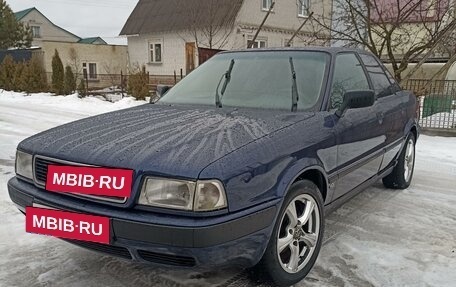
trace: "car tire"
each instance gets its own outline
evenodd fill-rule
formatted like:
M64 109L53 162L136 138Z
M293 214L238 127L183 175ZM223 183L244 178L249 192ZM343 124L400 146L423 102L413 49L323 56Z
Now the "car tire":
M322 243L324 231L324 222L323 199L320 190L313 182L306 180L302 180L292 185L284 201L275 225L267 248L260 262L255 268L256 276L262 278L270 278L277 286L290 286L304 279L314 265L319 253Z
M414 134L410 133L407 138L405 145L398 159L397 164L391 173L382 180L385 187L392 189L405 189L409 187L411 183L413 177L415 162L415 151L416 139Z

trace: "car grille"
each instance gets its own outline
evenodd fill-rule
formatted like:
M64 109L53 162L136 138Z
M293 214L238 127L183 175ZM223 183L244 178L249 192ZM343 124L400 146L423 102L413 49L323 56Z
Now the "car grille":
M154 263L168 265L187 267L191 267L195 266L196 263L194 258L190 257L181 256L158 253L142 250L138 250L138 253L141 258L147 261Z
M79 241L77 240L63 239L63 240L81 247L95 251L127 259L132 259L132 257L127 248L121 247L90 242Z
M47 173L48 165L51 164L58 164L55 162L53 162L49 160L46 160L42 158L36 158L35 161L34 171L35 173L35 179L36 183L40 185L45 186L46 181L47 177Z
M34 163L34 180L37 185L43 188L45 187L47 176L48 165L59 165L82 166L88 166L88 165L71 162L55 159L39 156L35 156ZM74 194L69 194L67 195L75 196L80 198L84 198L91 199L96 201L100 201L118 203L125 203L128 198L121 197L99 196L90 195Z

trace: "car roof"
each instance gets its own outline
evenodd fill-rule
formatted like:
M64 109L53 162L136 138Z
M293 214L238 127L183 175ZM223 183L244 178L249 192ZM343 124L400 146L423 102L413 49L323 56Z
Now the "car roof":
M355 48L335 47L310 46L306 47L291 47L269 48L263 48L243 49L226 51L219 53L222 54L228 53L247 52L266 52L271 51L269 52L291 51L308 51L325 52L331 54L336 54L342 52L353 52L366 54L370 54L370 52L360 49Z

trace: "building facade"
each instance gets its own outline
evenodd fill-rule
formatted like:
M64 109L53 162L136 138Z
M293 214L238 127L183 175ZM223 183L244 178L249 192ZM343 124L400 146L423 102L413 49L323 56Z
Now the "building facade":
M127 72L128 60L128 53L127 46L123 45L109 45L100 37L82 38L56 25L48 19L45 15L35 8L31 8L15 13L16 19L31 28L33 35L33 40L32 44L34 53L42 57L45 70L50 77L52 70L52 58L57 50L64 66L70 66L76 74L84 75L90 83L92 87L102 87L109 86L109 80L113 74L118 75Z
M229 50L244 49L248 46L256 48L279 47L284 47L304 22L306 22L292 42L291 46L300 47L310 45L329 45L329 40L314 41L313 33L311 25L307 20L309 13L331 15L331 0L304 0L276 1L275 5L254 43L252 43L255 34L272 4L271 0L140 0L130 16L120 34L126 36L128 41L129 64L131 69L137 69L144 65L149 73L155 75L172 75L181 72L185 75L199 65L201 58L201 48L221 50Z

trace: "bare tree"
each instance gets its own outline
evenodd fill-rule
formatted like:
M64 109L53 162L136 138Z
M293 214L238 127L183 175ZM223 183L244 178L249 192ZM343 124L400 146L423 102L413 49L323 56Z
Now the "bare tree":
M204 1L178 1L179 5L183 5L190 23L188 30L184 32L184 35L180 34L182 39L183 38L187 41L186 33L189 33L198 47L203 47L211 49L224 49L228 41L231 34L233 34L236 15L240 1L233 1L233 3L229 1L209 0Z
M78 82L78 78L82 73L81 62L79 58L79 56L75 48L73 48L73 47L69 49L69 52L70 66L73 72L75 77L75 81Z
M302 21L301 26L297 29L292 37L288 42L286 46L292 45L294 39L297 38L302 43L307 46L311 45L322 46L329 46L331 38L330 37L330 30L322 26L317 27L314 23L311 23L311 19L317 15L317 22L322 19L326 20L331 18L331 9L332 5L327 4L332 1L318 0L297 0L298 5L302 5L304 10L307 17Z
M121 81L120 76L119 74L121 69L119 65L114 63L114 62L111 58L111 60L103 62L102 67L106 75L109 80L111 87L109 88L116 88L118 87Z
M253 48L255 44L255 42L260 32L267 20L269 16L272 12L276 2L272 1L268 11L267 12L264 17L263 20L257 30L250 43L248 42L247 48Z
M386 61L391 63L395 78L400 82L409 63L421 59L429 50L434 49L446 39L449 33L455 29L456 23L454 16L453 1L445 0L333 0L333 6L332 17L325 17L321 15L313 18L314 34L317 38L320 30L325 29L331 30L331 38L334 44L338 45L364 48Z
M202 38L200 44L210 49L214 48L221 49L225 46L229 37L234 29L235 17L233 8L236 5L230 5L231 9L228 10L226 14L222 15L222 16L217 13L218 8L216 0L211 0L207 12L209 17L206 25L202 27Z

